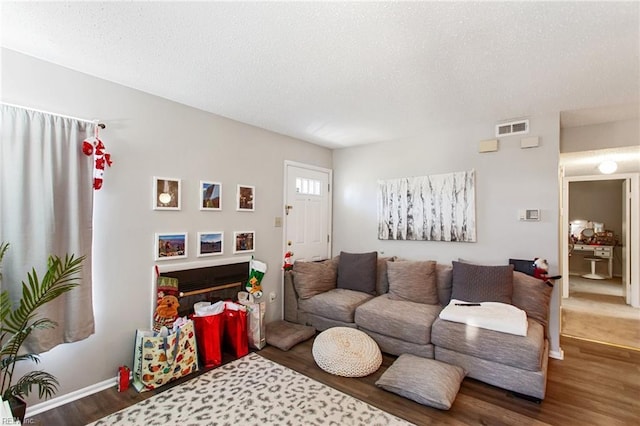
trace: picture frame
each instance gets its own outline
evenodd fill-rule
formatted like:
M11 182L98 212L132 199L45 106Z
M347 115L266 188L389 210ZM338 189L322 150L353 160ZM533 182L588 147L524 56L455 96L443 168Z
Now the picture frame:
M162 260L169 260L187 258L188 240L188 234L185 232L168 232L164 233L155 233L155 260L159 261Z
M200 210L207 211L218 211L222 210L222 185L220 182L206 181L201 180L199 192L200 192Z
M202 257L211 256L222 255L224 251L224 232L218 231L208 231L206 232L198 232L197 257Z
M181 210L181 179L161 177L153 176L153 210Z
M255 237L255 231L235 231L234 234L234 246L233 253L246 253L255 251L255 246L256 242Z
M238 184L237 186L236 203L237 201L236 211L255 211L255 186Z
M378 180L377 202L378 216L378 240L442 241L476 243L475 184L475 169L466 171L382 180Z

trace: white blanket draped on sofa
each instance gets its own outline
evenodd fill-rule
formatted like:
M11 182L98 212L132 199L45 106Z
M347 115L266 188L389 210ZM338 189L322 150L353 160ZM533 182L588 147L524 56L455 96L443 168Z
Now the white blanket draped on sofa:
M473 326L516 335L527 336L528 325L526 312L512 305L496 302L483 302L478 305L465 306L468 302L452 299L448 305L440 312L439 317L444 320L462 323Z

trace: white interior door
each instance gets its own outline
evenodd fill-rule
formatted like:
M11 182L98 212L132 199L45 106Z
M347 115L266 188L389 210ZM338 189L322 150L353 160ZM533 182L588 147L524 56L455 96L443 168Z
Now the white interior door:
M326 259L330 256L331 202L331 170L309 166L298 163L286 162L285 170L285 250L293 252L293 259L297 261L313 261Z

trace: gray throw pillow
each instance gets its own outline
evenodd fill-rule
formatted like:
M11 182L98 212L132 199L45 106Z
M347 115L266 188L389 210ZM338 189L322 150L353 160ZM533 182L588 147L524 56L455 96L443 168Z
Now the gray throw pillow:
M513 284L513 265L497 266L486 266L453 261L452 297L450 298L468 302L499 302L508 304L512 304Z
M377 271L377 252L361 253L353 253L341 252L339 258L337 281L337 288L354 290L374 295L376 291Z
M292 271L294 288L300 299L307 299L319 294L336 288L337 274L337 262L333 259L320 262L295 262Z
M534 319L543 325L546 329L548 325L549 308L553 287L547 285L544 281L528 275L524 273L515 271L513 277L513 290L512 301L513 305L523 310L527 313L527 317Z
M402 354L383 374L375 384L379 387L412 400L421 404L445 410L449 409L456 398L460 385L466 374L464 370L460 367L448 364L432 359L423 358L410 354Z
M387 262L387 274L389 282L389 298L393 300L403 300L426 304L435 305L439 304L438 294L436 280L436 261L395 261L393 262Z

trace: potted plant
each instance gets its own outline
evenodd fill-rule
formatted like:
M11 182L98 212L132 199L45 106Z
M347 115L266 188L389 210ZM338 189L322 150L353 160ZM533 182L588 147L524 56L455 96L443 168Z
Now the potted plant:
M53 328L58 325L52 320L38 316L37 309L77 286L77 274L80 270L84 257L77 258L72 255L66 255L64 259L54 256L49 256L46 272L41 281L34 267L27 275L28 283L22 282L22 293L18 302L14 305L7 290L0 291L0 394L4 400L8 400L13 409L17 407L13 414L23 421L26 404L22 398L28 396L34 387L38 390L39 398L48 398L56 393L59 382L53 375L41 370L30 371L14 381L14 371L17 363L23 361L40 362L39 354L24 350L23 344L33 331ZM3 242L0 246L0 265L9 245Z

